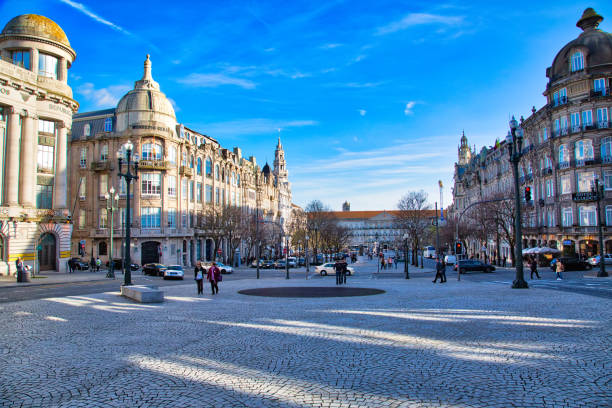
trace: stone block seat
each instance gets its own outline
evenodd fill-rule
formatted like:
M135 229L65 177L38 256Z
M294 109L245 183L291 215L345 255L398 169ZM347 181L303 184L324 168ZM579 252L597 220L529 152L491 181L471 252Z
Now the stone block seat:
M156 286L136 285L132 285L128 286L121 286L121 295L125 297L129 298L141 303L160 303L164 301L164 296L163 291Z

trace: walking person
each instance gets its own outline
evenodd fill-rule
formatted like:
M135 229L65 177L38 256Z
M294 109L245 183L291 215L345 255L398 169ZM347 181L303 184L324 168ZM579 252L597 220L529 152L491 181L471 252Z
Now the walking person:
M16 276L17 282L21 282L24 268L22 259L20 258L22 257L18 257L15 262L16 270Z
M346 261L343 261L342 266L340 282L342 284L346 284L346 282L347 270L348 266Z
M537 262L535 258L531 258L530 266L531 276L531 280L533 280L533 279L534 272L537 278L538 279L540 279L540 277L537 270Z
M204 269L200 261L198 261L194 270L194 278L196 282L197 288L197 293L198 295L203 294L203 287Z
M97 257L95 261L96 268L96 272L99 272L100 270L101 263L102 263L99 257Z
M68 268L69 272L69 273L73 273L73 272L75 268L74 264L74 260L71 258L70 258L67 263Z
M557 259L556 266L556 280L562 280L562 272L564 272L564 266L560 259Z
M436 274L434 280L431 282L436 283L439 276L440 279L440 283L444 283L443 274L444 267L440 258L437 258L436 267Z
M381 257L381 269L384 270L386 265L385 258L383 257L385 256Z
M446 263L442 257L441 260L442 267L441 274L441 283L446 283L447 279L446 278Z
M218 286L218 282L221 281L221 273L219 269L216 265L216 262L213 262L212 266L209 269L207 275L207 279L210 283L211 285L212 295L216 294L219 290Z
M343 266L341 261L339 260L337 261L336 261L334 265L336 281L336 285L341 285L342 273Z
M393 260L391 256L389 256L387 262L389 269L392 269L393 267Z

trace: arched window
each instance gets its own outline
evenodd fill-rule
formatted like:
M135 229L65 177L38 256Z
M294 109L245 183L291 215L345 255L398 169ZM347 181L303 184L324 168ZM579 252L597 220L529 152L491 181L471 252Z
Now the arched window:
M172 146L171 145L168 149L168 160L171 164L176 165L177 155L177 151L176 147Z
M207 158L205 163L206 169L205 167L206 175L207 177L211 177L212 179L212 160L209 158Z
M114 129L113 128L112 118L106 118L104 124L104 128L105 132L110 132Z
M601 147L601 153L602 159L607 158L608 163L612 158L612 138L608 137L603 139L602 138Z
M591 140L586 139L584 140L580 140L575 142L575 160L593 160L593 148Z
M98 255L100 256L104 256L108 255L107 250L107 245L105 241L101 241L99 244L98 251Z
M163 156L163 148L161 144L157 143L146 143L142 145L142 160L150 160L161 161Z
M91 126L88 122L84 127L84 136L88 137L89 136L91 135Z
M584 57L582 53L578 51L578 52L573 53L571 57L571 72L579 71L580 70L584 69Z
M190 160L190 168L192 168L193 170L194 166L194 157L195 156L191 155Z
M218 180L219 180L220 176L219 171L219 165L215 165L215 179Z
M196 169L197 171L197 175L201 175L202 173L202 162L201 158L198 157L197 161L197 165Z
M567 150L567 146L565 145L560 145L559 148L559 163L565 163L569 161L568 151Z
M225 182L225 169L223 169L225 168L221 169L221 181L224 182Z

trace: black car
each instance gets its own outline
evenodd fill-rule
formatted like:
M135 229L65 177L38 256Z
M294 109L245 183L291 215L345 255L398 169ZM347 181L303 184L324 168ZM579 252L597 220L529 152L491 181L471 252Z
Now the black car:
M271 269L275 268L275 262L270 260L265 260L267 261L262 261L260 264L260 269Z
M72 264L74 270L89 270L89 266L90 267L88 263L83 261L79 258L78 257L74 257L69 260Z
M121 259L114 259L113 262L113 268L116 272L123 269L123 260ZM133 271L137 271L140 267L138 264L132 263L131 266L131 270ZM106 265L108 268L110 265L108 261L107 260Z
M591 270L592 266L585 260L580 260L579 258L571 257L560 257L560 258L556 258L551 261L550 266L553 271L556 271L556 263L558 259L563 263L564 269L565 271L578 270Z
M164 276L164 271L167 269L165 265L160 264L156 263L151 263L143 265L143 271L142 271L144 275L148 275L147 274L155 276Z
M478 260L470 259L466 260L458 260L454 267L455 270L459 269L459 273L464 273L470 271L480 271L484 272L489 273L495 270L495 267L487 263L482 262Z

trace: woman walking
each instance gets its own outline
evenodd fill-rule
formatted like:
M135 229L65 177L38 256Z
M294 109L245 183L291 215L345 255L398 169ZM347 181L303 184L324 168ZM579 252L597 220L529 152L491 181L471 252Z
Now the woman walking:
M200 261L198 261L194 270L194 278L196 282L197 286L197 293L198 295L203 294L203 286L204 270Z
M564 270L564 266L560 259L558 259L556 263L556 280L562 280L562 273Z
M221 281L221 274L219 268L217 267L215 262L214 261L212 265L209 269L207 275L207 280L210 282L211 286L212 293L213 295L219 291L218 286L218 281Z
M538 279L540 279L540 277L537 270L537 263L536 258L532 258L530 263L531 279L532 281L533 279L534 272L537 278Z

